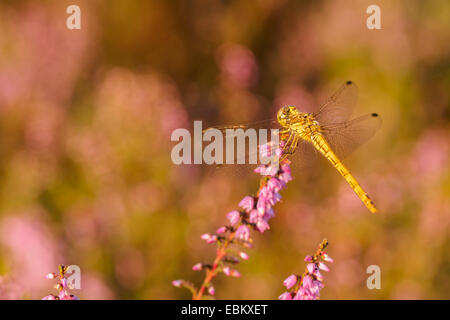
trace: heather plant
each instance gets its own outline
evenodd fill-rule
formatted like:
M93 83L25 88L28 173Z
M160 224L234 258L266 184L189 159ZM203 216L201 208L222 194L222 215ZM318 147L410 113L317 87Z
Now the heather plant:
M200 237L207 242L217 245L216 256L212 263L197 263L191 268L195 271L205 270L205 277L200 287L196 288L194 284L185 280L175 280L171 283L177 287L183 287L189 289L192 294L192 299L199 300L205 297L205 290L211 298L216 293L212 281L218 274L222 273L230 277L241 277L240 272L233 267L242 260L247 260L250 256L241 248L251 248L253 241L251 234L251 230L262 233L270 228L269 221L275 214L273 207L281 198L280 191L285 188L288 182L292 180L290 162L287 158L280 161L279 166L271 164L259 166L253 171L262 175L259 189L255 195L245 196L238 204L240 209L231 211L225 214L229 224L219 227L214 234L206 233ZM307 258L309 262L307 269L308 273L301 277L295 276L295 284L293 276L290 277L288 289L293 288L292 292L284 294L286 297L291 294L296 298L307 298L315 299L319 297L319 292L322 287L322 277L319 270L328 270L322 262L317 262L320 257L331 260L322 250L328 245L325 239L316 254ZM282 148L271 148L268 143L261 148L261 153L272 154L279 159L282 155ZM283 140L280 145L283 146Z
M324 239L315 254L311 256L306 256L304 260L308 263L303 274L301 275L293 274L284 280L283 284L286 288L288 290L279 296L279 300L317 300L320 296L320 291L324 286L323 282L324 278L320 271L330 271L324 261L333 262L333 260L327 253L323 251L328 245L327 239Z
M79 300L78 297L68 292L67 289L73 289L68 282L66 275L69 266L59 265L58 268L58 273L50 273L46 275L46 279L57 279L57 284L53 287L58 290L58 295L51 294L46 296L41 300Z

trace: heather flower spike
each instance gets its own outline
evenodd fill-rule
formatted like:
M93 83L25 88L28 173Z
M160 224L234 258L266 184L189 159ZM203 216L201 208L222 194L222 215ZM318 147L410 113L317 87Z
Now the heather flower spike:
M221 227L216 230L216 234L205 233L200 237L208 243L214 243L217 245L216 256L212 264L208 264L208 268L200 268L199 264L194 265L193 270L205 270L206 275L199 289L189 285L183 280L175 280L172 284L177 287L185 287L191 290L193 294L193 299L198 300L203 298L205 291L212 296L215 291L211 281L221 272L225 275L231 277L240 277L240 271L230 268L229 264L235 264L239 262L239 258L246 261L249 258L247 254L235 247L240 247L251 248L253 241L251 235L251 230L262 233L270 229L269 220L275 216L273 206L281 200L281 195L279 192L285 188L288 182L292 180L289 159L284 159L278 163L258 166L253 172L263 175L258 192L253 196L245 196L238 204L239 210L230 211L226 215L229 225ZM273 155L276 159L280 159L283 153L279 146L273 147L270 142L260 147L260 152L262 156ZM238 257L232 257L232 253L238 253Z
M328 246L328 242L325 238L320 245L316 253L312 256L307 256L304 260L308 263L302 276L300 277L293 274L284 280L283 285L289 290L279 295L278 300L317 300L320 296L320 290L324 287L323 282L324 279L319 270L330 271L323 261L334 262L323 250Z
M59 291L58 295L54 295L50 294L40 300L80 300L78 297L68 292L67 289L71 289L66 277L66 274L68 267L63 265L59 265L58 268L59 273L50 273L46 275L46 278L51 280L52 279L57 279L58 281L54 287Z

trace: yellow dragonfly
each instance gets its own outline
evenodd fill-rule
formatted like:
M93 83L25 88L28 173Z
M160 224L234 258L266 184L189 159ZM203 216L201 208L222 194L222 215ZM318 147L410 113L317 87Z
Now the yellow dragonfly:
M375 213L377 210L375 204L342 162L342 159L374 135L381 125L381 117L376 113L368 114L349 120L351 114L356 104L357 96L357 87L353 82L347 81L320 107L316 113L301 112L294 105L284 106L278 110L276 125L281 126L280 131L281 140L285 142L283 146L283 157L290 157L295 154L302 157L307 147L312 146L330 162L345 179L370 212ZM227 126L215 127L225 132L226 129L255 127L255 125L239 125L237 126ZM269 121L275 123L274 119Z

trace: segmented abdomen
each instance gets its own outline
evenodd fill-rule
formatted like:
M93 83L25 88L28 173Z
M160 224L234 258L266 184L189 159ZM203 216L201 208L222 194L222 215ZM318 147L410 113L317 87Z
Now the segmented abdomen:
M337 156L333 151L330 146L321 133L317 132L310 136L310 140L316 149L326 157L337 170L346 180L351 187L361 200L372 213L375 213L377 210L372 200L359 184L353 176L349 171L343 164Z

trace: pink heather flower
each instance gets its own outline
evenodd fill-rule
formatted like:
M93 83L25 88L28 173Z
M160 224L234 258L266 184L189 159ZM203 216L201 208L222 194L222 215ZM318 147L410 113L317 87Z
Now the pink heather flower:
M317 268L316 271L315 270L314 275L318 281L323 281L324 277L323 279L323 276Z
M256 207L260 214L263 215L267 206L267 198L268 198L266 194L262 193L260 193L258 200L257 205Z
M290 292L285 292L281 294L278 298L280 300L292 300L292 296Z
M261 219L256 222L256 226L259 232L261 232L261 233L269 229L270 229L270 227L266 220Z
M318 265L319 269L323 270L327 272L329 272L329 268L322 262L319 262Z
M195 264L192 268L192 270L197 271L202 270L203 265L202 263L199 263Z
M239 206L240 207L246 211L246 212L250 212L254 207L254 198L249 196L246 196L240 201Z
M208 293L211 295L214 295L215 293L215 288L212 286L211 285L208 289Z
M232 269L231 268L227 266L228 267L224 267L223 270L224 274L228 276L235 277L240 277L240 272L238 270Z
M172 283L173 286L181 288L180 287L182 286L183 282L183 280L173 280Z
M261 217L261 215L259 211L255 209L251 211L249 215L249 222L254 223L256 223Z
M259 165L258 167L254 169L254 171L255 173L262 174L264 171L266 167L263 165Z
M61 280L61 285L63 289L64 287L64 290L67 286L67 280L68 279L64 278L62 279Z
M201 239L206 241L210 239L211 235L207 233L201 235Z
M230 272L230 276L235 277L240 277L241 275L239 271L235 269L232 269Z
M70 296L65 290L61 290L59 293L58 298L59 296L59 300L71 300L70 297Z
M277 192L274 192L270 200L271 200L271 204L273 205L280 201L282 197L280 196L282 195Z
M290 164L291 162L289 161L285 161L285 162L281 164L281 170L285 173L289 173L290 175L291 171Z
M309 263L307 266L307 268L308 272L312 274L316 268L315 264L313 263Z
M58 297L57 297L53 295L50 295L46 296L40 300L57 300Z
M240 252L239 255L242 259L246 260L250 259L249 258L248 254L244 252Z
M322 256L323 260L329 262L334 262L334 260L324 252L323 251Z
M313 257L311 256L306 256L304 260L306 262L312 262L313 261Z
M312 295L314 295L316 299L317 298L320 296L320 291L324 286L322 282L317 280L313 280L311 285L310 285L309 289Z
M292 288L297 282L297 276L293 274L284 280L283 285L288 289Z
M267 208L269 209L266 209L263 217L266 221L271 220L269 219L275 216L274 210L271 208Z
M206 233L201 236L201 239L205 240L208 243L213 243L217 241L217 236L209 234L210 233Z
M212 236L211 237L207 242L208 243L213 243L217 241L217 237L214 235Z
M313 279L312 278L310 275L305 275L303 278L302 282L302 286L306 288L309 288L312 284Z
M296 295L294 296L293 300L314 300L315 296L311 294L311 293L307 288L301 287L298 291Z
M272 206L281 200L281 195L276 191L272 189L267 186L264 186L260 191L258 199L257 206L258 211L262 214Z
M61 292L60 290L59 297L58 295L59 300L80 300L77 296L67 293L67 291L63 290Z
M274 176L277 174L278 170L279 169L275 166L270 166L260 165L253 171L256 173L258 173L264 176Z
M55 279L57 275L54 273L50 273L46 275L46 279Z
M278 147L275 151L275 155L277 156L278 160L279 160L283 153L283 150L279 148Z
M260 153L260 156L264 158L267 158L271 156L271 148L270 144L266 143L268 144L261 145L259 149Z
M272 190L276 192L280 190L284 187L284 183L276 178L274 178L272 177L267 183L269 190Z
M228 213L226 214L227 218L232 226L238 223L240 219L240 213L237 211L235 210Z
M236 231L235 236L236 238L241 240L246 241L248 240L250 236L250 232L249 228L245 225L240 225Z
M225 275L229 276L231 272L231 271L230 267L227 266L223 268L223 271Z
M221 234L226 232L227 228L224 226L219 228L216 230L217 235L218 234Z
M279 175L279 178L282 182L287 183L292 180L292 178L291 174L292 173L284 172Z
M271 143L267 143L261 146L260 147L260 156L263 158L268 158L273 157L278 161L283 153L283 150L277 146L273 146ZM281 140L280 145L282 148L285 143L284 141L283 141L282 142Z

